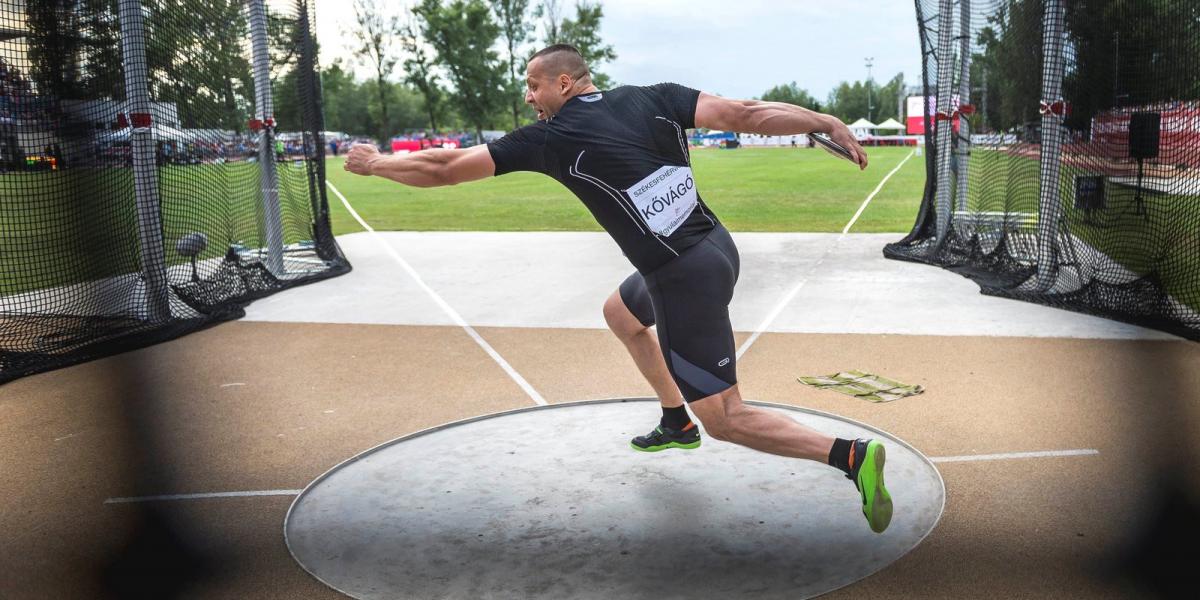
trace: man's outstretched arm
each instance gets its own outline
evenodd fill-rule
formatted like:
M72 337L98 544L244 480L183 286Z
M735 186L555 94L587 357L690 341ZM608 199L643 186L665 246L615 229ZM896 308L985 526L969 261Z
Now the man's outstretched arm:
M486 145L481 144L467 149L446 149L436 148L400 155L382 155L373 145L354 145L348 153L344 169L356 174L380 176L403 184L418 187L434 187L451 185L491 177L495 171L495 165Z
M867 157L865 152L846 126L835 117L786 103L751 100L733 100L701 92L697 104L695 118L696 127L766 135L787 135L816 132L829 134L832 139L850 151L862 170L867 167Z

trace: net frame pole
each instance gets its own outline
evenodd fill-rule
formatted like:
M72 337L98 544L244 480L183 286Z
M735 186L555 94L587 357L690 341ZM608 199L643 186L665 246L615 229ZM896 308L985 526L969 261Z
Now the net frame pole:
M938 243L944 242L949 232L952 208L951 165L952 120L945 118L953 113L951 90L953 78L954 51L953 44L953 0L940 0L938 18L937 85L937 96L936 100L937 114L934 121L937 153L936 162L937 189L936 194L936 231Z
M266 236L267 248L265 263L269 271L276 276L284 275L282 221L278 189L277 166L275 160L275 127L270 75L270 63L266 13L264 0L248 0L247 8L252 40L252 60L255 95L256 118L261 125L259 140L259 162L263 227Z
M170 290L167 275L157 171L151 97L149 91L145 30L141 0L119 0L119 15L127 110L131 117L130 141L138 226L140 268L145 284L145 299L146 317L151 322L165 322L171 318L169 296Z
M1064 53L1065 23L1065 7L1062 0L1047 0L1044 6L1043 39L1043 66L1041 124L1040 133L1041 137L1039 187L1037 269L1035 286L1038 291L1046 291L1054 285L1057 273L1058 231L1062 213L1062 201L1060 192L1061 150L1063 140L1062 115L1056 114L1054 105L1065 111L1062 95L1062 81L1065 69Z
M955 158L957 162L957 183L956 206L959 211L968 211L968 181L971 144L970 135L970 125L964 113L960 112L958 117L959 127ZM959 102L960 106L970 104L971 92L970 84L971 46L970 35L971 31L970 0L960 0L960 41Z

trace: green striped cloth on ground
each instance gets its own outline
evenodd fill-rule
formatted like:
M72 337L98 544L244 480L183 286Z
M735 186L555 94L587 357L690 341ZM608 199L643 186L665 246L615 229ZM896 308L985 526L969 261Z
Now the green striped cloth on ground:
M922 393L924 389L918 385L910 385L899 382L874 374L854 370L850 370L827 376L805 377L799 377L798 381L804 384L818 388L831 390L873 402L890 402L904 397Z

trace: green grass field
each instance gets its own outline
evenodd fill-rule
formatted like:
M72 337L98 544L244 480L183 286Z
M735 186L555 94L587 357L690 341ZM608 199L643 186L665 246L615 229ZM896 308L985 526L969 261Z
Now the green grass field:
M1067 228L1075 236L1132 272L1142 275L1157 271L1162 277L1167 292L1181 302L1200 311L1200 290L1194 285L1200 270L1200 235L1193 229L1197 214L1196 199L1164 194L1149 193L1144 195L1145 215L1134 211L1134 190L1109 184L1106 210L1090 216L1074 207L1074 177L1085 172L1064 164L1060 176L1060 199ZM992 150L976 149L972 151L970 178L972 210L1022 212L1033 215L1032 223L1036 226L1039 198L1038 183L1040 164L1036 159Z
M0 296L104 278L140 270L133 174L128 168L82 168L51 172L0 174ZM703 197L734 231L840 232L867 195L911 150L890 148L871 150L871 169L863 172L816 149L748 149L730 150L703 149L693 152L696 175ZM581 203L557 182L540 175L520 173L448 188L430 189L408 188L383 179L353 176L342 169L343 159L329 159L327 175L371 225L378 230L509 231L597 231L601 230ZM187 261L173 250L176 240L190 232L205 231L211 242L199 260L221 256L231 242L256 247L264 245L259 227L258 165L252 163L231 163L223 165L165 166L157 171L168 265ZM854 231L905 232L910 228L919 203L924 174L921 159L913 158L891 179L856 225ZM310 238L306 170L293 163L279 163L278 168L286 244ZM332 226L337 235L362 230L335 196L330 196Z
M127 168L84 168L50 172L0 174L0 296L31 290L95 280L140 270L133 172ZM158 184L168 266L188 261L173 250L177 239L193 231L205 231L211 241L199 260L222 256L231 242L242 242L253 248L263 245L258 227L258 167L252 163L232 163L225 165L168 166L158 169ZM285 244L311 239L306 171L288 163L278 166Z
M103 278L139 270L132 172L127 169L111 168L0 175L0 295ZM743 148L736 150L698 149L693 152L693 165L701 195L732 231L741 232L840 232L878 183L913 151L905 148L870 148L871 167L865 172L818 149ZM601 231L582 203L556 182L545 176L521 173L446 188L414 189L382 179L356 176L342 170L343 158L327 161L327 177L375 229L437 231ZM174 250L175 240L192 231L207 231L211 243L201 259L221 256L231 242L260 247L257 164L233 163L225 165L169 166L158 170L168 264L185 262ZM1200 272L1200 253L1168 252L1172 245L1195 243L1196 234L1177 225L1193 221L1187 199L1148 195L1149 221L1124 209L1128 197L1110 197L1111 209L1104 214L1108 228L1083 224L1083 215L1072 207L1073 171L1063 168L1062 199L1071 232L1131 270L1141 274L1157 269L1167 275L1167 291L1186 304L1200 308L1200 291L1188 288L1190 274ZM979 148L971 155L972 210L1037 213L1037 160ZM925 180L924 156L912 156L886 183L850 231L857 233L907 233L915 221ZM310 238L306 169L291 162L278 167L286 244ZM333 232L343 234L362 231L334 194L329 195Z
M812 232L840 232L881 179L913 150L896 148L869 148L870 166L865 172L818 149L766 148L743 148L735 150L699 149L692 151L693 167L701 195L723 222L733 231ZM582 203L556 181L538 174L518 173L447 188L422 189L411 188L378 178L359 177L343 170L341 158L327 161L327 179L342 192L367 223L377 230L495 231L601 231ZM889 180L853 228L853 232L906 232L911 229L919 206L924 178L923 157L913 157ZM330 197L332 228L338 235L362 230L332 193Z

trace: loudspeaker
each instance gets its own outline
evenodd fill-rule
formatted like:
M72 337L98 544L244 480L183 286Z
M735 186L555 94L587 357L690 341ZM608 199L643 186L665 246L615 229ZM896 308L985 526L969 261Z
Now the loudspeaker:
M1150 159L1155 158L1159 155L1160 127L1161 115L1157 112L1140 112L1131 114L1129 129L1129 149L1130 157L1136 159Z

